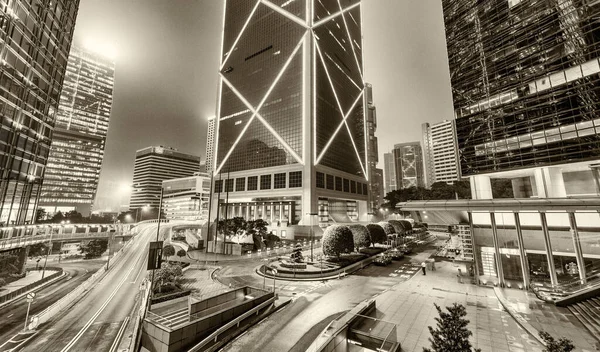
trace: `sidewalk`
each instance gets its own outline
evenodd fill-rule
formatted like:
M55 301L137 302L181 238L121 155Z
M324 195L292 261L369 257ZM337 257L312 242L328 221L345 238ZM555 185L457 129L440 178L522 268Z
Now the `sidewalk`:
M473 333L471 340L474 346L486 351L499 352L542 352L544 347L534 337L528 334L502 306L493 289L458 283L456 276L457 270L452 262L435 262L436 271L427 271L427 275L422 275L420 271L411 279L395 286L376 297L377 319L396 324L397 328L396 336L402 347L402 351L411 352L421 352L424 347L430 347L428 326L436 327L435 319L438 315L433 303L442 307L451 306L454 302L464 305L467 311L468 327ZM522 291L505 289L508 300L513 302L532 324L551 333L556 338L565 337L573 341L578 351L589 352L597 350L593 347L594 340L574 317L570 317L558 307L546 305ZM411 262L418 265L435 251L432 247L412 257Z
M12 282L4 286L0 290L0 296L3 296L18 290L23 287L31 284L42 279L42 270L38 271L34 270L32 271L27 271L26 276L22 278ZM49 276L55 273L55 271L46 269L45 273L44 278Z

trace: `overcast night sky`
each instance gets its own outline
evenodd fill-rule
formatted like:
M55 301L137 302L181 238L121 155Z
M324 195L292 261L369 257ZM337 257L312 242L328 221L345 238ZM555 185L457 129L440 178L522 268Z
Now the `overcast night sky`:
M135 150L152 145L165 145L205 158L207 117L215 115L218 66L223 10L223 2L216 0L81 0L75 35L75 43L94 42L101 46L114 46L116 66L114 96L105 155L95 209L100 210L128 203L128 194L123 193L123 186L131 184ZM421 122L435 123L453 117L441 4L441 0L363 0L363 37L365 72L365 81L373 84L374 103L377 107L380 166L383 167L383 153L389 151L395 143L415 141L421 138Z

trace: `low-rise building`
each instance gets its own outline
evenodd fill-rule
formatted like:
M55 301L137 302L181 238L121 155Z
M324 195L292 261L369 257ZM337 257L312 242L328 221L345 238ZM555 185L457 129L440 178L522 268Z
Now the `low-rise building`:
M209 176L203 173L198 173L193 176L166 180L162 182L163 194L163 201L162 210L167 220L188 220L192 221L203 220L208 220L208 214L211 182Z

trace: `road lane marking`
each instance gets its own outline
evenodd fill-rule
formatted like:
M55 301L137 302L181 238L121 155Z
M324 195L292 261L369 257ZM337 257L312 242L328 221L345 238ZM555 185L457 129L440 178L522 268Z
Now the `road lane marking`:
M109 351L110 352L116 352L118 348L119 344L130 318L131 317L127 316L126 317L121 326L113 343Z
M60 352L65 352L69 351L93 323L97 318L101 314L111 301L118 291L126 281L129 275L133 270L142 257L142 255L140 255L133 266L129 270L108 298L98 310L82 328L77 334Z
M6 317L9 318L14 315L14 313L9 315Z
M144 269L144 267L142 266L139 271L134 280L129 283L136 283L141 273Z

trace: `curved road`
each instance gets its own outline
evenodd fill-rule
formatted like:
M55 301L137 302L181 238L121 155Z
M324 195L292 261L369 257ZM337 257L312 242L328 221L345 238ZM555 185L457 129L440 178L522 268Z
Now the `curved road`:
M76 352L91 351L116 351L123 336L121 329L126 330L130 323L130 319L139 303L141 297L139 288L146 274L148 243L156 238L156 224L141 224L138 235L133 238L131 244L124 249L124 253L103 278L80 300L76 304L60 313L53 319L39 328L40 332L24 346L24 351L59 351L63 352L72 351ZM161 238L166 233L168 226L161 226Z
M31 303L30 315L35 315L57 301L86 280L103 265L105 265L105 261L101 260L90 260L73 263L63 264L59 265L64 269L68 276L51 285L36 291L36 299ZM22 329L26 316L28 303L25 299L21 299L0 309L0 314L3 318L0 322L0 344L6 342Z

